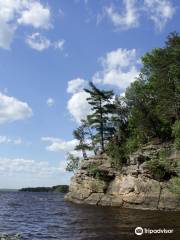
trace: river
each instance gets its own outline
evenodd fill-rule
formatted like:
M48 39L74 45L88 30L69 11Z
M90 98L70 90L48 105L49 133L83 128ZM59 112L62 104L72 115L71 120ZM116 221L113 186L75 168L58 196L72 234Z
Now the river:
M77 205L65 202L61 193L45 193L12 192L8 193L0 193L0 233L8 233L10 234L21 233L22 240L46 240L56 239L61 240L118 240L149 239L176 239L180 239L180 212L171 212L149 211L135 210L115 208L88 206ZM173 233L161 234L163 233L142 234L140 237L135 235L134 231L137 226L144 228L155 229L173 229Z

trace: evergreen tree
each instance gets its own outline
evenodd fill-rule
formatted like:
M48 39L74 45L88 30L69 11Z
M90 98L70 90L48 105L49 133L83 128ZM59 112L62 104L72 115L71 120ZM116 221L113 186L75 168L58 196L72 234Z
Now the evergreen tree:
M92 127L96 129L95 140L97 144L100 143L101 149L103 153L105 149L105 141L109 139L112 134L112 130L113 130L110 124L110 118L109 114L113 113L112 112L112 108L113 104L111 102L113 95L113 91L107 91L98 89L91 81L90 84L90 88L85 90L88 94L89 92L90 97L87 98L88 103L91 105L92 114L88 115L89 122Z
M84 126L86 135L86 139L89 143L89 150L92 150L94 153L94 155L97 155L97 150L98 150L96 145L95 138L95 134L92 128L91 127L90 120L88 116L87 116L85 120L81 120L81 121Z
M123 97L116 96L114 101L113 104L112 111L112 115L111 120L114 131L114 136L116 136L118 142L120 143L124 142L128 135L128 107L125 101L125 98Z

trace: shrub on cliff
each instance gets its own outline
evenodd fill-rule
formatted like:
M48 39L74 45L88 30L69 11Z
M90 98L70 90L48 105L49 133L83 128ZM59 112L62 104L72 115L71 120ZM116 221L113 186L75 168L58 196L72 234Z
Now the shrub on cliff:
M97 178L99 178L101 174L100 169L99 171L98 166L101 164L98 162L94 163L93 163L89 165L87 171L88 169L88 174L89 174L94 177Z
M126 161L124 149L123 147L118 145L119 144L113 141L109 141L109 142L106 147L106 152L108 156L112 167L113 167L120 170L122 167L123 163L127 162Z
M80 160L80 158L75 156L74 155L69 153L67 157L67 162L66 171L73 172L75 172L78 168Z
M168 158L170 155L170 150L168 149L162 149L159 153L158 157L157 159L153 159L147 162L147 167L150 171L155 179L159 180L160 181L164 180L168 180L172 178L173 176L177 176L178 174L178 165L176 160L175 162L173 158L173 160Z
M178 119L178 122L177 120L173 126L173 134L175 138L175 144L177 149L180 150L180 122Z

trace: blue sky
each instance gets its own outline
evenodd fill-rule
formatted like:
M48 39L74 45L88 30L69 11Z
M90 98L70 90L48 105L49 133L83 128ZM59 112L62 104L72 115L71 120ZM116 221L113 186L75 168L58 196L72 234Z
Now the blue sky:
M162 47L167 35L173 31L179 32L179 1L157 0L72 0L0 0L0 188L18 188L28 186L47 186L68 183L71 175L65 171L65 157L67 152L72 152L76 142L73 138L72 132L79 122L90 110L86 100L87 95L82 90L89 80L93 81L100 87L113 89L118 94L122 94L137 75L141 66L140 57L146 52L155 47Z

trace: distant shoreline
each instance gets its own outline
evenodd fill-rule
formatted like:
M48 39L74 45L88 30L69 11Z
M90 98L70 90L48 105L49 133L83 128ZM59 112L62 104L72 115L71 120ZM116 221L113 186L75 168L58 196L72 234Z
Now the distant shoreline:
M18 192L20 190L18 189L7 189L3 188L5 189L0 189L0 193L3 192Z
M56 185L58 186L48 187L30 187L24 188L17 190L20 192L56 192L67 193L69 190L69 186L67 185Z

